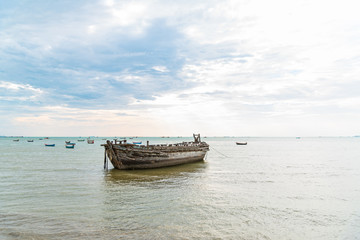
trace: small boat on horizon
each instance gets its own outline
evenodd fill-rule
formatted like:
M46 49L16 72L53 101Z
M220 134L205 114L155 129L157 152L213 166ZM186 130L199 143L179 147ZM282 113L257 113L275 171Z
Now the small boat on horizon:
M76 141L80 142L84 142L86 140L84 139L79 139Z
M46 147L55 147L55 144L45 144Z
M32 140L27 140L27 142L34 142L34 140L30 139Z
M75 144L67 144L66 143L65 148L72 149L75 147Z
M236 142L236 145L247 145L247 142Z
M15 139L12 141L16 142L19 142L19 139Z
M94 144L94 140L92 139L87 139L87 143L90 144Z

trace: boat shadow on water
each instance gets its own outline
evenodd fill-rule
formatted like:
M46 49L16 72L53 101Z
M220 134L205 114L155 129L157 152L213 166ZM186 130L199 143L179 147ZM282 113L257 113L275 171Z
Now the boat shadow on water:
M104 178L107 183L118 183L116 184L123 183L144 183L158 181L167 180L176 178L187 177L194 175L203 173L207 167L207 163L203 161L201 162L192 163L170 167L157 168L153 169L133 170L125 170L111 169L105 172Z

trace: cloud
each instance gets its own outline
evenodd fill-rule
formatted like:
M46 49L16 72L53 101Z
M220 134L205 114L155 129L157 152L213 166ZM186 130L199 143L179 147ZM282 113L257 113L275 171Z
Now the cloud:
M169 71L166 66L155 66L151 68L154 69L156 71L164 73Z
M1 94L0 98L1 100L10 101L33 101L37 100L43 95L44 91L38 88L34 88L34 87L28 84L17 84L12 82L4 81L0 81L0 92Z
M35 88L28 84L22 85L24 84L17 84L10 82L0 81L0 88L3 88L12 91L27 90L38 93L42 93L42 90L37 88Z
M107 120L108 126L115 127L116 121L131 122L126 124L136 131L142 123L157 131L172 131L176 135L182 135L193 128L222 135L232 133L243 134L244 130L233 130L240 124L248 126L246 134L252 136L252 131L265 134L296 134L297 129L311 129L312 121L339 121L338 111L343 113L343 122L348 122L347 127L337 132L350 134L356 127L359 81L360 68L359 19L355 1L310 1L292 2L281 0L269 1L191 1L173 2L156 0L146 1L127 1L106 0L97 2L79 1L45 3L41 1L15 3L7 3L0 11L2 30L0 34L0 94L2 114L7 115L18 123L33 122L44 122L48 126L56 126L60 123L79 127L80 122L88 126L101 125L102 132L108 131L100 119L108 116L115 121ZM302 128L291 129L291 122L300 124ZM287 126L282 132L274 128L281 126L280 122ZM25 107L33 109L25 111Z

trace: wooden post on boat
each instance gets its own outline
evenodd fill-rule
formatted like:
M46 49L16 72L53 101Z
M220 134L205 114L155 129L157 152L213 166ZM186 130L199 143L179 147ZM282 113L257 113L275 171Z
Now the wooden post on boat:
M200 143L201 141L200 134L193 134L195 144L196 143Z
M149 141L147 141L147 149L149 149Z

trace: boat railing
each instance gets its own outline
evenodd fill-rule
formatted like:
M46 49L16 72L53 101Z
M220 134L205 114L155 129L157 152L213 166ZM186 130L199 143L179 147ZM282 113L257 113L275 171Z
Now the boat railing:
M174 152L179 151L177 152L190 151L202 151L209 148L207 144L203 144L183 145L174 145L176 144L170 145L148 145L150 146L142 145L130 145L132 144L121 145L117 144L119 145L114 145L117 149L121 150L130 151L153 151L170 152Z
M146 145L142 145L127 143L126 140L120 140L114 139L114 145L119 146L118 150L119 149L126 150L137 150L141 151L145 150L154 151L173 152L180 151L178 152L187 151L202 151L207 149L208 151L209 146L207 143L203 142L186 142L178 143L160 144L150 145L149 146L148 141ZM110 144L113 144L112 140Z

